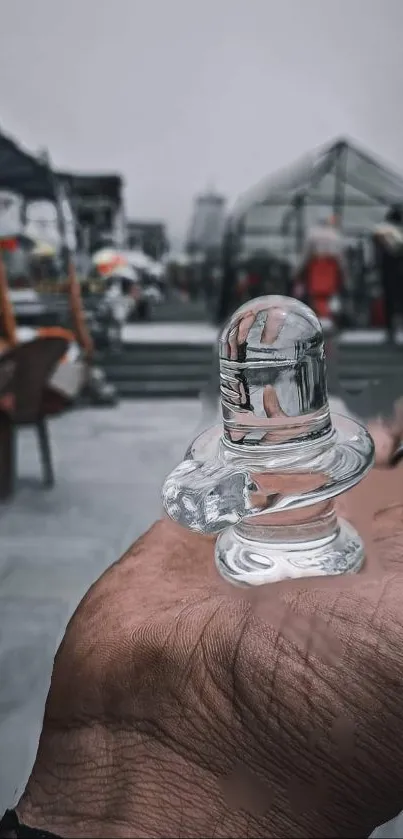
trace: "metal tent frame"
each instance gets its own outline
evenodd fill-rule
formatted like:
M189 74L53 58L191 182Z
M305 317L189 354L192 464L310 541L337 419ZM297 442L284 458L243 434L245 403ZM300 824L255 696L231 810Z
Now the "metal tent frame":
M369 238L373 229L384 217L386 208L395 204L403 204L403 175L348 139L340 139L309 153L288 167L274 174L246 192L237 202L228 221L223 246L223 278L217 320L222 321L231 309L232 292L239 263L259 251L287 263L292 271L303 248L307 231L322 218L330 213L337 215L347 243L352 245Z
M39 201L48 201L54 203L57 214L57 221L62 244L63 257L66 269L69 256L68 251L66 227L62 208L62 204L65 193L64 187L59 178L54 172L47 151L40 158L30 154L23 149L12 139L0 131L0 190L11 192L21 197L23 201L21 212L21 224L25 224L28 203Z

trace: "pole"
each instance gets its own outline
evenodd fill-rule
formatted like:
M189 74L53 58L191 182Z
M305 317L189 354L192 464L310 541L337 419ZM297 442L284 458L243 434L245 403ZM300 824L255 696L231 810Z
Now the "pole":
M220 292L216 316L217 324L222 325L230 313L236 282L236 259L241 231L241 227L239 223L236 224L230 219L227 223L223 238L222 251L222 275Z
M10 298L8 284L7 273L2 251L0 247L0 307L2 327L4 338L11 347L18 345L17 330L17 325L13 307Z
M63 209L63 201L65 198L64 190L52 167L50 155L46 148L41 155L42 162L47 166L50 180L52 185L54 197L54 202L56 210L58 230L61 242L62 267L67 277L68 276L70 260L70 251L68 242L66 222Z
M296 222L296 249L299 256L302 253L305 242L305 212L304 214L306 199L306 195L302 193L295 198Z
M343 142L338 145L336 152L335 171L335 187L333 211L338 223L338 228L341 229L342 225L344 205L345 201L345 184L347 172L347 163L348 147L346 143Z
M82 301L80 285L78 281L73 261L70 257L68 267L68 289L70 309L73 322L73 326L77 341L81 348L87 361L91 361L94 353L94 344L86 322L85 313Z
M20 205L20 220L21 232L25 232L27 224L28 218L28 200L22 197Z

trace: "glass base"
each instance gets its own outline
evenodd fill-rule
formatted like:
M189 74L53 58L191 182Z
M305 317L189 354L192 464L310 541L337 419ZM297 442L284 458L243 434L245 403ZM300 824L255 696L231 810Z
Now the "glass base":
M364 545L359 535L347 521L339 519L334 534L330 537L308 541L287 542L283 541L267 541L248 538L237 526L226 529L219 537L216 544L215 558L217 567L221 575L234 585L257 586L289 579L309 577L335 575L358 572L362 566L365 558Z

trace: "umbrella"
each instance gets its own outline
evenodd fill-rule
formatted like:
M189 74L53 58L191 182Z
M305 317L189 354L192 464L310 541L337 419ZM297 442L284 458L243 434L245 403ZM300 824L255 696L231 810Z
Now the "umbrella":
M97 252L92 259L92 263L103 276L108 275L120 266L128 266L128 261L124 254L113 249L105 248Z
M180 252L170 252L163 257L165 265L166 264L176 265L180 267L186 267L190 266L192 261L190 256L188 254Z
M164 266L160 263L156 261L152 261L148 270L149 274L156 279L161 280L165 278L165 271Z
M142 251L137 249L125 251L125 256L129 264L134 268L140 271L148 272L153 261Z
M164 266L160 263L150 257L142 251L138 249L125 251L125 255L129 263L135 270L144 272L157 279L162 279L164 274Z

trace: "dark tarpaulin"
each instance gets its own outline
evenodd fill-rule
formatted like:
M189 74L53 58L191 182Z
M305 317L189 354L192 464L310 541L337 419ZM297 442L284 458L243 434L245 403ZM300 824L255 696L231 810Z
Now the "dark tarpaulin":
M119 175L111 174L99 174L87 175L62 172L58 172L57 176L61 183L67 188L67 192L73 199L85 201L86 199L99 198L104 198L120 206L122 202L123 180Z
M67 192L83 199L102 195L120 206L122 199L123 182L120 176L113 174L86 175L62 172L54 173L46 162L25 151L13 140L0 131L0 190L6 190L20 195L30 201L48 200L54 202L56 198L57 181L67 188Z
M52 202L56 201L54 175L48 165L34 156L24 151L16 142L0 132L0 190L10 191L30 201L48 200Z

